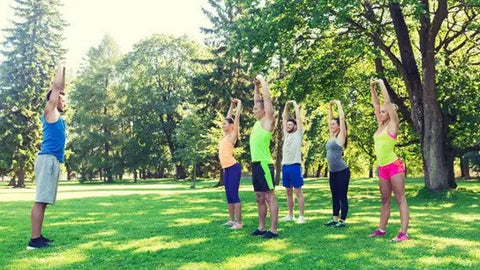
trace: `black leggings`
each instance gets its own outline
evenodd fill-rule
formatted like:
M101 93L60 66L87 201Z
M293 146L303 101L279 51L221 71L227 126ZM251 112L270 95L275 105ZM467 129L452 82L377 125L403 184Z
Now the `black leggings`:
M343 170L338 172L330 172L330 179L329 177L330 189L332 194L332 198L333 216L338 216L341 209L341 215L340 219L345 220L348 212L348 200L347 196L348 188L350 177L350 172L349 167Z

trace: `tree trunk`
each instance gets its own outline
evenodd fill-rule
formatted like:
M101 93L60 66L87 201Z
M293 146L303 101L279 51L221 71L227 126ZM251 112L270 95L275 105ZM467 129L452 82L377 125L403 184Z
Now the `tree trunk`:
M137 183L137 172L136 168L133 172L134 179L134 183Z
M423 6L425 12L420 15L420 49L422 57L423 81L421 80L411 42L408 29L399 2L390 2L389 7L400 50L402 62L391 58L401 75L406 85L412 108L411 114L413 125L420 139L425 178L425 185L427 189L437 192L456 187L453 172L453 161L451 147L447 137L448 126L444 120L437 98L436 85L435 52L435 39L440 26L446 15L446 1L439 1L439 7L431 24L428 3Z
M162 166L158 168L158 170L157 177L160 178L165 178L165 168Z
M462 178L466 179L470 179L470 168L469 159L463 155L461 156L460 157L461 175Z
M20 169L16 172L18 179L18 180L15 186L13 187L18 188L25 188L25 183L24 185L25 177L25 171L24 169Z
M319 163L317 167L317 172L316 170L315 177L318 178L319 178L321 173L322 167L321 163Z
M193 174L191 186L190 188L193 189L195 189L196 175L196 164L194 164L193 167Z
M274 181L276 186L280 183L281 175L282 164L283 154L283 134L282 117L283 109L280 102L283 102L284 92L283 86L279 88L280 94L277 100L278 112L276 127L276 149L275 172ZM278 81L281 82L285 76L284 71L284 64L282 45L283 44L279 43L279 55L278 59L279 63L278 74Z
M369 178L373 178L374 176L374 160L373 158L369 160L369 169L368 176Z
M14 187L16 184L16 177L14 174L10 179L9 184L6 186L10 186Z
M187 176L185 168L181 163L177 164L176 165L176 178L179 179L185 179Z
M281 177L282 164L283 152L283 140L282 136L283 134L282 121L281 117L277 117L276 130L276 149L275 170L275 174L274 181L275 185L278 185L280 181ZM283 110L279 108L279 114L280 116Z
M428 29L427 37L424 37L426 44L422 51L423 83L424 132L422 137L424 162L426 173L425 177L426 187L430 190L438 192L449 189L456 188L453 171L453 149L451 149L451 144L447 137L448 125L443 115L437 98L436 81L435 50L435 37L437 36L432 33L434 26L432 23ZM434 22L438 15L436 14Z
M219 180L215 186L213 187L219 187L224 185L224 171L222 168L220 171L220 175Z

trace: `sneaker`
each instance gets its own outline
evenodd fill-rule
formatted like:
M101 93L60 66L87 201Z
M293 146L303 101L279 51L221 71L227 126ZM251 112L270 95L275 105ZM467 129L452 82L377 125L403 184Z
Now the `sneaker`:
M380 231L380 229L378 229L374 230L370 235L367 236L372 237L382 237L386 235L386 233L387 232L383 231L384 232Z
M396 237L391 240L395 242L400 242L405 241L409 239L409 236L406 234L402 232L400 232Z
M265 230L262 231L258 229L257 229L250 234L254 236L264 235L268 232Z
M222 225L227 226L229 226L230 227L234 225L236 223L233 221L228 221Z
M232 226L231 225L231 229L237 230L238 229L242 229L243 228L242 224L236 223Z
M46 242L49 243L54 242L54 240L49 239L45 237L42 235L41 234L40 239L41 239Z
M285 216L285 217L281 219L281 221L286 222L291 221L295 221L295 217L290 215L289 215Z
M266 231L265 236L264 234L263 238L266 239L278 238L280 236L276 233L274 233L270 231Z
M339 221L332 220L324 224L324 226L335 226L338 222Z
M31 250L45 248L53 247L45 241L39 237L40 238L30 239L30 240L26 248L27 250Z
M301 224L305 223L306 222L304 216L299 216L299 217L296 222L296 223Z
M343 221L339 220L336 224L331 227L336 228L342 228L346 227L346 225Z

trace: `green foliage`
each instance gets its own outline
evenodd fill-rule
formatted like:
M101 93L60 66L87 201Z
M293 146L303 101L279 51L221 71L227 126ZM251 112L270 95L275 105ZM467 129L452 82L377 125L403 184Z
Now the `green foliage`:
M423 135L418 133L419 127L412 124L412 98L410 86L401 67L400 47L397 34L393 26L388 3L380 1L361 2L349 1L298 1L279 0L266 2L258 1L230 1L210 1L217 12L217 18L211 13L207 14L216 28L211 32L228 47L221 48L225 55L242 55L241 67L247 67L250 76L259 72L267 73L271 79L277 109L281 108L286 100L293 99L312 107L307 113L305 121L314 124L318 115L313 113L315 107L322 106L333 98L342 100L350 124L351 146L355 147L351 157L346 157L359 172L364 165L373 166L373 141L371 137L376 128L368 92L368 81L370 77L386 77L396 95L394 100L400 104L401 130L398 154L412 165L410 169L416 174L423 170L420 141ZM442 25L437 37L438 43L436 48L438 78L437 83L438 101L449 121L449 149L453 149L457 155L470 147L478 148L478 103L478 49L478 23L475 19L478 13L478 4L463 2L457 6L449 2L446 23ZM419 17L434 6L425 8L417 1L402 1L400 5L408 32L417 32L420 26ZM316 144L319 140L321 125L312 124L306 129L307 150L305 157L306 165L321 164L323 155ZM412 46L420 49L420 38L416 35L410 35ZM418 51L414 52L419 71L423 65L422 56Z
M174 157L185 165L192 167L192 183L191 187L195 189L195 184L197 172L197 164L202 163L208 156L207 148L209 144L212 145L216 145L216 141L213 140L209 141L208 138L213 139L207 135L208 130L204 126L204 121L196 112L192 112L182 120L182 122L176 127L175 134L175 138L177 145L177 149Z
M194 60L208 57L203 48L186 37L177 38L163 35L154 35L135 45L133 51L126 55L118 65L118 69L121 74L119 87L116 98L120 101L121 112L120 116L123 124L126 141L122 153L128 168L134 170L139 167L150 169L159 166L163 169L173 162L176 164L177 177L184 178L182 163L173 159L178 147L174 134L175 128L182 120L192 98L193 87L192 82L197 75L205 71L206 67Z
M3 173L10 170L19 175L19 180L23 182L23 171L29 176L33 170L33 164L41 139L41 125L40 118L45 102L45 95L49 89L50 83L54 73L55 64L64 57L65 51L61 45L63 38L63 30L66 24L59 14L60 1L56 0L22 1L15 0L14 11L14 17L11 21L11 27L4 30L5 40L3 54L5 60L1 63L0 72L0 105L0 138L2 142L0 149L2 159L0 163ZM19 186L23 185L20 181Z
M473 151L471 152L467 152L464 156L464 158L468 159L473 170L478 174L480 171L480 152L477 152Z
M111 37L105 36L97 47L90 48L85 61L74 83L74 89L71 94L72 106L75 110L71 120L72 124L71 128L72 132L68 148L73 150L68 163L72 165L72 169L81 173L81 179L90 179L94 172L101 169L105 174L109 182L113 181L113 169L116 165L115 156L119 151L118 143L122 133L119 124L119 112L118 103L113 92L117 83L115 67L121 56L118 46Z

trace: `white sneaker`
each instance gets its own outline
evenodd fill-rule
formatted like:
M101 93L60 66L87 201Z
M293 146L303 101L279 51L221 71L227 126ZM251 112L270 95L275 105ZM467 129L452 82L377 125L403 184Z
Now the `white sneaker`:
M280 220L286 222L291 221L295 221L295 217L290 215L288 215L286 216Z
M302 224L306 222L304 216L299 216L299 217L296 222L297 223Z
M228 221L222 225L227 226L229 226L230 227L234 225L236 223L233 221Z

